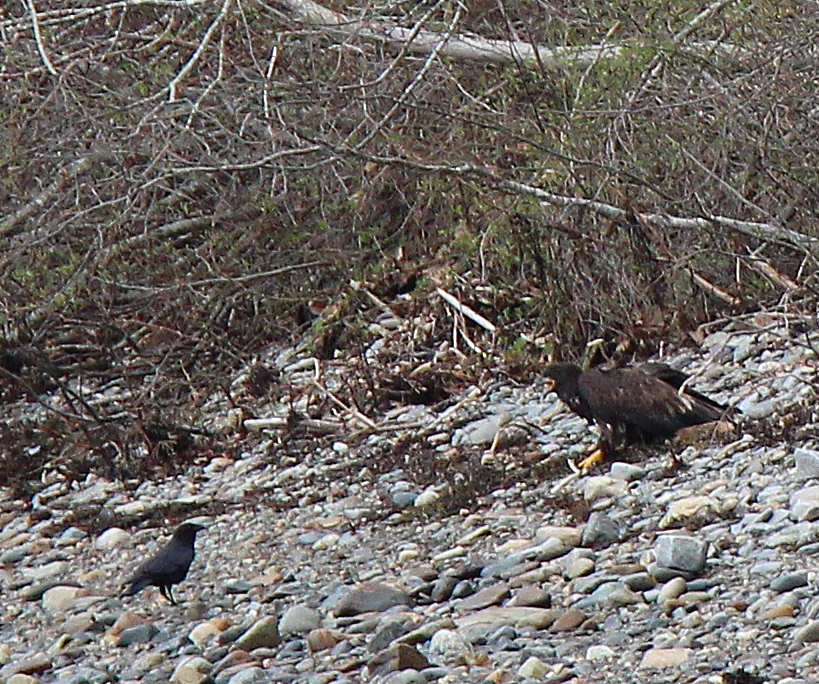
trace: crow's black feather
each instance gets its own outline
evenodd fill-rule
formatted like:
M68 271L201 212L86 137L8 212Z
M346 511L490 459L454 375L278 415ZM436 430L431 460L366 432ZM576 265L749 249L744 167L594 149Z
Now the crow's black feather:
M156 554L142 563L135 572L125 583L124 595L133 595L150 585L159 587L161 594L169 600L171 604L177 605L172 593L172 586L179 583L185 579L195 554L194 544L196 533L205 527L194 523L183 523L176 530L167 544L158 550Z

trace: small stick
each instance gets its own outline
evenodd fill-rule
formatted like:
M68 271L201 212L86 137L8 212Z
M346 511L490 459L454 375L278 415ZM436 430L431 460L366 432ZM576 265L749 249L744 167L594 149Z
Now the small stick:
M487 319L476 312L468 306L461 302L455 297L439 287L435 289L439 296L457 311L485 329L493 333L497 330L496 326Z

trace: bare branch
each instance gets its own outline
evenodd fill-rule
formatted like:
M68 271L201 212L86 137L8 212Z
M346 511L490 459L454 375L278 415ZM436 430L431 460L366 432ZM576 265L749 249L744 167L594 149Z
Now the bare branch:
M739 306L742 300L726 292L709 281L698 273L692 270L689 271L694 282L707 292L712 295L732 306Z
M40 25L51 25L72 22L115 11L142 6L151 6L186 9L198 5L205 4L209 0L117 0L119 1L93 7L77 7L47 11L36 14ZM21 29L26 25L19 19L13 18L0 21L0 30Z
M549 205L563 207L582 207L613 221L627 221L633 216L639 220L654 226L701 230L723 227L758 239L783 245L808 253L819 253L819 239L787 228L775 222L765 223L741 220L717 215L710 215L700 218L675 217L667 214L644 212L633 212L601 201L552 193L535 186L501 177L487 168L469 164L453 166L438 164L429 164L400 159L367 155L348 149L347 153L355 154L366 159L451 175L481 177L501 188L522 195L532 196ZM342 149L336 148L337 153L345 153Z
M168 85L169 97L169 102L173 102L176 100L177 88L179 84L191 70L195 65L204 51L207 47L213 34L219 26L227 14L234 0L224 0L223 4L218 14L206 31L195 51Z
M6 237L17 233L15 229L21 222L42 210L45 206L56 194L60 192L73 180L91 168L94 156L85 156L71 163L59 171L55 180L28 203L0 222L0 237Z
M516 40L494 40L465 35L449 36L431 31L418 31L397 26L388 22L361 21L352 19L309 0L278 0L290 10L294 17L306 23L339 33L407 48L412 52L426 54L436 49L441 56L470 60L506 63L538 63L550 68L557 68L570 64L588 66L602 59L613 59L619 56L627 46L623 44L607 43L579 48L575 46L547 48ZM735 51L735 47L705 42L701 45L707 49L719 49L729 53Z
M458 312L471 320L490 332L496 332L496 326L487 319L476 312L470 307L462 303L455 297L438 286L436 293Z
M57 75L57 71L51 62L45 48L42 37L36 11L33 0L25 0L28 9L31 17L33 30L38 51L43 63L48 71L53 75Z

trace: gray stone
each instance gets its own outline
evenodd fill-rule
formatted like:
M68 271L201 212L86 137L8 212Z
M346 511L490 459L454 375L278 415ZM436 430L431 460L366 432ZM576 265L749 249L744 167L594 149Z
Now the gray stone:
M533 585L525 585L519 588L513 597L507 604L510 606L527 606L532 607L547 608L551 607L551 595L541 587Z
M519 575L537 566L537 562L529 560L529 561L522 559L518 556L513 557L509 556L505 556L499 561L486 566L481 571L481 577L488 578L497 577L501 578Z
M550 668L548 665L536 656L529 656L517 670L517 675L523 679L543 680L549 672Z
M281 644L281 638L278 629L278 621L276 617L272 616L266 616L257 621L240 637L236 641L236 647L247 651L251 651L258 648L272 648Z
M622 462L613 462L610 467L609 474L612 478L629 482L640 480L645 477L646 473L645 469L633 464Z
M475 583L469 580L462 580L457 582L451 593L451 598L456 599L462 599L472 595L477 591Z
M486 625L488 630L493 630L503 625L524 626L530 626L540 629L550 626L562 613L553 609L545 609L526 607L500 607L494 606L477 612L464 615L454 620L460 631L475 625Z
M117 647L127 647L137 643L148 643L160 631L152 623L143 623L124 629L118 636L116 643Z
M654 544L654 549L657 565L664 568L699 574L705 566L708 543L696 537L676 534L661 535Z
M413 506L417 508L430 508L439 504L441 496L433 487L428 487L428 488L416 496L413 502Z
M406 593L397 587L381 583L366 583L350 588L348 592L342 596L335 608L336 615L340 617L350 616L368 612L382 612L396 605L409 605L410 599Z
M618 585L613 591L609 592L604 601L605 605L609 606L618 607L644 603L642 596L636 593L627 587Z
M308 546L312 546L320 539L324 536L324 532L316 530L311 530L299 535L297 538L297 542L301 545Z
M29 546L21 546L16 548L10 549L0 554L0 565L10 565L18 562L30 554L31 551Z
M279 623L279 630L280 634L294 634L305 633L317 628L320 623L320 616L318 612L306 606L300 605L295 605L288 609L282 616Z
M63 531L59 536L58 541L60 545L68 545L76 543L78 541L83 539L88 536L84 530L71 526Z
M663 586L659 588L658 602L665 602L678 597L686 591L687 585L686 580L680 577L676 577L666 582Z
M575 557L572 561L564 564L563 575L566 579L576 579L588 575L593 572L595 568L595 564L592 559L585 557Z
M35 677L29 674L15 673L5 681L5 684L38 684L39 680Z
M796 448L793 453L796 469L796 476L803 480L819 478L819 451L811 449L801 448Z
M570 550L561 540L555 537L550 537L540 544L522 549L509 555L505 562L513 564L526 560L534 560L540 562L548 561L566 554Z
M584 547L597 548L603 548L608 546L621 540L623 533L619 525L606 514L600 511L595 511L590 515L582 535L582 544Z
M387 648L400 637L411 631L414 625L409 617L405 615L398 615L396 616L389 616L382 620L369 642L367 647L370 652L377 653Z
M445 575L437 580L434 584L431 591L430 597L433 602L439 603L448 600L452 595L452 593L459 580L453 576Z
M412 645L399 643L375 655L367 665L366 672L369 677L380 675L384 676L390 673L409 669L419 671L430 666L430 661Z
M690 654L690 649L686 648L652 648L644 653L641 661L638 667L641 669L662 669L681 666L687 660Z
M404 509L412 507L418 494L416 491L397 491L391 495L391 501L394 506L399 509Z
M102 631L102 625L100 625L89 615L85 614L69 618L60 625L60 632L72 636L84 632L88 632L92 630L97 630Z
M255 667L245 667L228 679L228 684L266 684L273 680L263 668Z
M306 638L309 649L313 653L333 648L338 642L338 640L329 629L319 628L310 632Z
M811 643L819 641L819 621L812 621L795 632L793 637L794 641L797 645L801 645L805 643Z
M549 627L549 631L555 633L571 631L577 628L587 619L587 615L583 611L573 608L566 611Z
M805 488L793 493L790 497L789 505L792 513L798 521L811 521L819 519L819 485Z
M628 575L623 577L621 581L633 591L647 591L656 587L656 581L646 572L641 572Z
M733 350L732 358L735 365L740 365L746 360L750 358L754 351L756 343L753 335L736 335L729 341L729 345Z
M63 561L55 561L36 567L23 569L23 575L29 580L35 581L52 579L67 572L69 566L67 562Z
M750 396L740 401L737 407L747 419L759 420L769 416L776 412L778 407L778 400L771 399L756 401L755 393Z
M52 668L53 661L51 656L45 653L34 653L14 661L0 670L0 679L5 679L5 677L14 674L19 673L32 675L37 674L41 674ZM6 662L10 654L6 651L2 662Z
M378 681L382 684L427 684L430 680L423 674L414 669L409 668L403 670L392 672L388 674ZM425 672L431 668L424 668Z
M616 584L616 581L609 577L599 573L591 576L576 579L572 584L573 591L579 593L589 594L597 590L601 586L605 584Z
M460 602L458 605L459 610L466 611L477 610L501 603L510 596L510 587L505 583L497 583L481 590Z
M777 593L782 593L791 591L796 588L803 587L808 585L808 578L806 572L793 572L776 578L770 583L770 588Z
M540 544L551 538L555 538L561 541L564 546L572 548L580 546L582 535L582 529L575 527L548 525L544 525L539 527L535 535L534 540L534 544ZM585 551L582 553L589 553Z
M797 549L803 546L819 541L819 527L818 523L805 521L806 522L799 522L768 536L761 540L764 546L770 548L776 548Z
M473 445L492 443L501 427L509 422L511 417L509 413L504 411L504 412L494 414L483 419L471 423L456 431L451 442L453 446L458 446L462 444Z
M631 605L644 602L642 597L616 581L607 581L599 586L587 597L575 603L573 607L578 610L585 610L597 606L606 605L619 606Z

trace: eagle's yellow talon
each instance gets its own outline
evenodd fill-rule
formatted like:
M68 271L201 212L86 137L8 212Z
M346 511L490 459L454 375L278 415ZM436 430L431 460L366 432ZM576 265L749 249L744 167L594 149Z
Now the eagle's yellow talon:
M598 448L594 452L584 459L578 464L579 470L582 472L587 472L591 470L595 464L602 462L605 458L604 450Z

